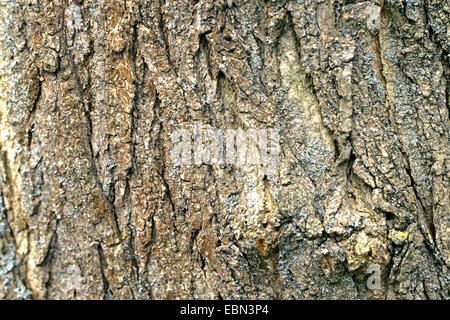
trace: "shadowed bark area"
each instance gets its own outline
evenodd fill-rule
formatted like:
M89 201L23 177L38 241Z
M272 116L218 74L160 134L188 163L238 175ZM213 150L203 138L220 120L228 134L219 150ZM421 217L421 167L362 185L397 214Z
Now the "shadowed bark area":
M450 2L446 0L199 0L4 0L0 6L0 299L441 299L449 299L449 102ZM173 130L196 123L220 129L279 129L280 159L276 173L268 176L260 165L205 164L177 165L171 159ZM373 265L380 267L380 287L366 286Z

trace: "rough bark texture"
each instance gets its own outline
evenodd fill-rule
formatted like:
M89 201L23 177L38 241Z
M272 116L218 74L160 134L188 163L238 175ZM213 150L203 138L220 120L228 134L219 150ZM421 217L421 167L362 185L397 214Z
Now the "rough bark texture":
M272 0L157 0L3 0L0 6L0 298L99 299L273 298L278 299L449 299L449 99L450 5L449 0ZM281 157L277 174L269 177L257 166L208 165L176 166L170 160L172 128L197 121L222 129L279 128ZM381 267L381 289L367 289L367 269L372 263Z

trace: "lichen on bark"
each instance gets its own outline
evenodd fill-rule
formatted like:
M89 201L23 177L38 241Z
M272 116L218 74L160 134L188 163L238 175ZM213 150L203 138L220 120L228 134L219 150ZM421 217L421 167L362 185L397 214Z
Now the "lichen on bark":
M449 299L449 101L450 3L444 0L278 0L274 1L254 0L154 0L5 0L0 5L0 299ZM267 175L261 166L237 166L229 164L194 164L182 167L171 162L173 129L196 123L223 130L277 129L280 134L280 161L275 175ZM374 265L380 268L380 288L367 287L368 271Z

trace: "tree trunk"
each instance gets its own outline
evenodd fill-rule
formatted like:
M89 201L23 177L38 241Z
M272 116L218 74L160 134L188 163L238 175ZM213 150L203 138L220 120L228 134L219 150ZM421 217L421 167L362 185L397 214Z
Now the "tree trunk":
M450 7L449 0L271 0L122 0L4 0L0 6L0 298L18 299L449 299L449 95ZM244 141L225 140L244 152L241 161L205 161L208 128L223 135L244 132ZM174 161L174 131L188 134L187 158L181 164ZM265 154L260 137L254 150L247 139L250 132L267 133L271 147ZM275 166L268 173L262 160L266 154Z

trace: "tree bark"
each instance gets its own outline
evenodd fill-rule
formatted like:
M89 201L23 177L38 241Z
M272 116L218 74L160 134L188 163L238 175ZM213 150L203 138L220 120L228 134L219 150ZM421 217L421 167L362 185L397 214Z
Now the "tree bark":
M3 0L0 7L0 299L449 299L449 92L450 2L446 0L271 0L157 0ZM267 175L261 166L209 163L175 164L172 158L174 129L186 126L189 131L194 123L220 130L279 130L280 156L276 173ZM380 283L371 282L378 272Z

